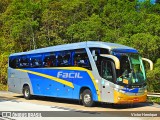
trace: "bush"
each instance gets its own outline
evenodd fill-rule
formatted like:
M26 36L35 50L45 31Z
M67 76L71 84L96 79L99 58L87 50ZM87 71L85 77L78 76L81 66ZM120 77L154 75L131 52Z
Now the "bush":
M160 92L160 57L155 64L154 66L154 70L150 71L147 71L147 79L148 91L151 92Z
M7 91L8 89L7 85L0 84L0 91L3 90L3 91Z

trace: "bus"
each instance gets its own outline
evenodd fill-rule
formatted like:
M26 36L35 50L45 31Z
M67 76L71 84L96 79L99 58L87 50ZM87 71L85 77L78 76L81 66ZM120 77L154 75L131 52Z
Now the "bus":
M8 87L9 91L17 93L23 94L24 98L29 99L35 95L38 96L45 96L56 97L61 98L74 99L82 101L83 105L87 107L93 106L95 102L103 102L117 104L128 104L146 101L147 93L146 75L143 60L149 62L150 67L151 71L153 69L153 65L152 61L146 58L141 57L136 49L126 46L114 43L101 42L97 41L86 41L88 42L83 42L68 44L54 46L32 50L30 51L11 54L9 57L8 76Z

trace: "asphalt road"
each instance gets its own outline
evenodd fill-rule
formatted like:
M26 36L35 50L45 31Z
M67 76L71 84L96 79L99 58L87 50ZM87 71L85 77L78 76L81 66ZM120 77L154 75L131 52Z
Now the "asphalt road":
M12 116L12 119L21 119L21 117L39 117L43 116L48 118L46 119L49 119L49 117L64 117L63 119L70 117L75 120L74 117L78 117L78 119L86 119L83 117L93 117L89 119L96 119L96 117L100 117L100 119L105 119L101 117L112 117L109 119L113 119L115 117L119 117L119 119L121 119L125 120L126 119L122 116L127 116L131 119L138 120L144 119L145 117L140 118L140 116L134 117L132 117L133 113L141 113L141 111L151 112L152 111L158 111L159 114L160 112L160 104L148 103L141 103L130 105L118 105L106 104L96 103L95 107L85 107L79 104L79 101L64 99L55 98L49 97L34 97L34 99L30 100L25 100L22 95L4 91L0 91L0 115L2 116L2 112L9 111ZM3 116L2 118L1 116L0 119L4 120ZM3 113L4 116L7 113ZM157 117L153 119L158 119ZM37 120L41 119L43 118L37 118L39 119ZM5 118L6 119L11 119L9 118ZM145 119L149 119L148 117ZM132 112L127 112L130 111Z

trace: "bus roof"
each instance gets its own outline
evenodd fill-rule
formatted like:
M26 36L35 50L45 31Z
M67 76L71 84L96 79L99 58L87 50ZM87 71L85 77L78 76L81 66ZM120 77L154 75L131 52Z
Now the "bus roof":
M16 56L30 54L42 53L47 52L59 51L66 50L78 49L83 48L90 47L105 48L110 50L115 49L119 50L124 49L129 49L137 52L137 50L133 48L123 45L114 43L103 42L97 41L89 41L85 42L82 42L67 44L60 45L48 47L37 49L25 52L15 53L14 53L9 56Z

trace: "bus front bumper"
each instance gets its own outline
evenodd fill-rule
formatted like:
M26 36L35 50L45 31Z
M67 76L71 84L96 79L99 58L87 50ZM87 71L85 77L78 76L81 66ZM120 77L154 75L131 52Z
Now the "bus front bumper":
M124 93L119 92L115 90L114 91L114 103L121 104L125 104L130 103L128 104L133 103L146 102L147 98L147 93L145 93L142 95L133 95L131 96Z

